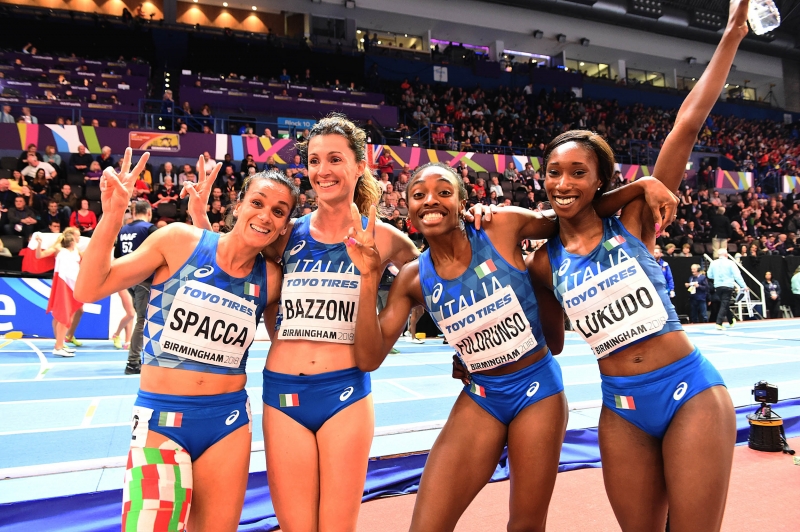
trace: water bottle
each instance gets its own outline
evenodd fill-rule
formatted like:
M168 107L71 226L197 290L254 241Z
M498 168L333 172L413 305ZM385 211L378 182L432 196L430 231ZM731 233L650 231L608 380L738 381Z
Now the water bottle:
M780 13L773 0L751 0L749 4L748 13L748 21L753 32L757 35L763 35L779 27L781 20Z

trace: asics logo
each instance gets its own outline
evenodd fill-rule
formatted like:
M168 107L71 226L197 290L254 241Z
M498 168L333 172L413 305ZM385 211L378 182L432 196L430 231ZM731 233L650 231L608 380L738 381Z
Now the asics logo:
M561 264L558 270L558 275L561 276L565 275L569 267L571 262L570 258L566 258Z
M197 278L204 278L209 276L214 273L214 268L211 266L204 266L194 272L194 277Z
M434 287L432 294L432 299L433 303L438 303L443 291L443 286L441 283L437 283Z
M346 388L342 394L340 396L340 401L346 401L352 394L354 390L355 389L351 386L347 388Z
M296 254L305 247L307 241L303 240L302 241L293 247L289 252L290 256L294 256Z
M677 401L681 399L685 394L689 385L685 382L681 382L677 387L673 395L673 399Z
M539 382L537 381L531 384L526 393L527 397L532 397L538 391L539 387Z
M226 418L225 423L228 427L229 426L235 422L238 418L240 413L239 414L239 410L235 410Z

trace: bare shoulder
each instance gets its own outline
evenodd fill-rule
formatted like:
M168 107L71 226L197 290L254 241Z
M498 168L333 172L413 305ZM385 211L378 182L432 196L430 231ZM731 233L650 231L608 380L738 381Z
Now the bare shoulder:
M409 239L407 235L393 226L380 221L376 221L375 226L375 241L383 261L392 262L399 267L411 261L419 255L418 251L413 242Z

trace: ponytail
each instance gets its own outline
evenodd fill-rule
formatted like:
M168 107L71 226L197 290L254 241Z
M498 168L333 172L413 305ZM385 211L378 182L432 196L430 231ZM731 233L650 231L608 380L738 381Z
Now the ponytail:
M380 201L382 194L381 190L376 180L372 175L370 168L366 165L363 175L359 178L357 182L353 201L356 205L360 213L365 216L369 215L370 206L377 205Z

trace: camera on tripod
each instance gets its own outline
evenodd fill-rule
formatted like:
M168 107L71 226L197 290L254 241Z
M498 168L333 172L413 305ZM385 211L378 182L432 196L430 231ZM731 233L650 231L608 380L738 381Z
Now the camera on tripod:
M748 445L751 449L768 452L783 452L794 455L794 451L790 449L786 440L783 419L777 413L773 412L770 404L778 403L778 387L763 380L755 384L751 393L760 405L754 413L747 416L750 427Z
M757 402L764 404L765 403L774 404L778 402L778 390L777 386L762 380L755 384L753 389L751 392Z

